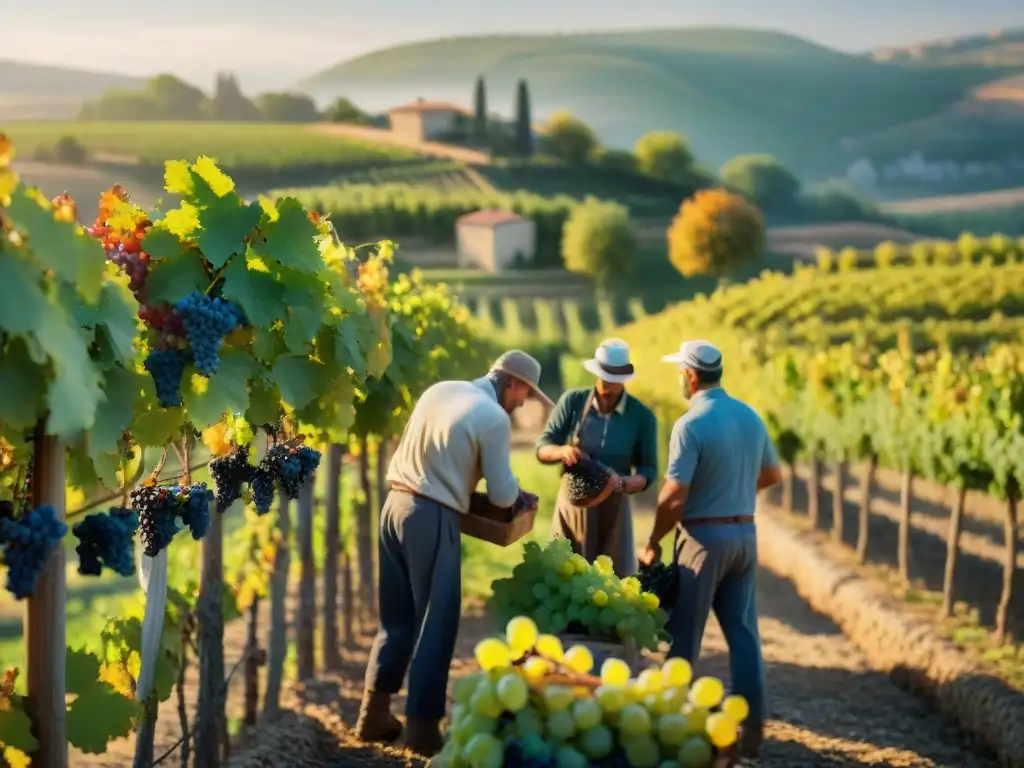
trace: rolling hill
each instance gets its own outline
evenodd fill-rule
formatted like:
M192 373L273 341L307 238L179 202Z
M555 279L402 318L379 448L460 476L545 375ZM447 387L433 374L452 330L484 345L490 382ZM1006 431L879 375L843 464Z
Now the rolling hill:
M98 95L111 88L141 88L145 79L111 73L87 71L54 66L32 64L0 59L0 120L60 118L76 115L82 101Z
M877 61L870 57L845 54L778 32L716 28L686 29L585 34L460 37L397 46L346 61L302 81L298 86L321 99L344 94L367 108L382 109L420 96L469 103L474 79L480 73L487 78L490 108L508 114L511 110L516 79L528 79L537 117L565 107L591 123L609 146L626 146L649 129L675 129L688 135L701 161L716 165L739 152L770 152L811 178L844 169L840 141L935 115L961 100L970 89L1013 71L975 64L923 67Z

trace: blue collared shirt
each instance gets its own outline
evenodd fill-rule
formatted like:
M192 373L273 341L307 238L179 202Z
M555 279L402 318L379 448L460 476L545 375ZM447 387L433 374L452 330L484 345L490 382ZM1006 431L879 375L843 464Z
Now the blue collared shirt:
M676 421L670 439L667 478L689 486L689 493L683 511L683 524L689 518L724 517L752 515L756 508L757 482L761 468L778 465L778 458L764 422L752 408L727 394L720 386L699 392L692 396L688 412Z

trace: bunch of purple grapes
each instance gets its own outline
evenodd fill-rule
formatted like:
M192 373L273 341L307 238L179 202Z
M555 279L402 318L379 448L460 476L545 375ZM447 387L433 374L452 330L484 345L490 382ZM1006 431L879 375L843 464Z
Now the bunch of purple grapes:
M149 270L149 260L148 255L140 251L136 252L130 252L126 251L123 243L119 243L116 248L108 248L106 252L107 259L122 269L130 280L129 286L137 299L146 282Z
M145 486L132 491L132 508L139 516L139 530L146 556L153 557L168 546L180 529L178 525L178 501L171 489L165 487Z
M210 462L210 469L216 488L216 498L219 511L224 512L237 500L241 497L244 485L252 481L256 469L249 464L249 446L241 446L228 456L215 459Z
M209 530L210 522L209 507L214 498L214 492L204 483L197 483L186 487L174 487L172 490L175 494L178 505L178 513L182 521L188 528L194 540L201 540Z
M289 499L297 499L301 488L318 467L322 453L306 446L301 447L289 449L278 464L277 471L279 485L281 489ZM271 450L282 446L275 446Z
M258 514L263 515L269 512L273 503L275 492L275 475L260 467L254 469L250 482L253 504Z
M19 601L34 594L39 575L49 554L59 546L68 529L66 524L58 518L52 506L44 504L18 519L8 517L0 518L0 542L3 546L3 557L7 570L7 588Z
M134 536L139 526L139 517L132 509L112 508L106 513L91 514L73 526L72 531L79 540L76 550L79 556L79 573L83 575L99 576L105 567L123 576L132 576L135 571L134 546Z
M152 375L159 403L164 407L176 407L182 405L181 380L188 362L188 356L184 351L177 349L158 349L151 350L145 360L145 368Z
M206 376L214 375L219 366L219 354L224 336L239 326L242 320L241 314L234 305L218 297L213 297L198 290L177 302L174 309L181 316L192 353L193 361L198 372Z

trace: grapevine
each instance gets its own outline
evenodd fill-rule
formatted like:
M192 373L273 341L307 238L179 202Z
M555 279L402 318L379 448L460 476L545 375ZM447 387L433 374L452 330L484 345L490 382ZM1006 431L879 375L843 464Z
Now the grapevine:
M67 532L67 525L59 520L53 507L46 505L34 509L19 518L0 518L0 542L3 546L3 557L7 570L7 588L19 601L34 594L38 577L49 554L56 549Z
M218 508L221 512L225 511L242 496L244 486L252 481L254 476L254 469L249 462L249 447L242 445L226 456L219 457L210 461L210 471L216 487L216 499Z
M149 557L154 557L168 546L179 531L177 502L174 493L168 487L144 486L133 491L131 495L133 509L139 516L139 531L144 546L143 553Z
M126 577L134 574L135 570L134 545L133 540L139 525L139 517L132 509L112 508L106 513L91 514L73 526L72 531L79 540L76 550L79 556L79 573L83 575L99 576L104 567Z
M188 528L194 540L201 540L209 530L210 522L209 508L214 499L214 492L207 487L206 483L197 483L184 487L176 486L171 489L178 507L178 513L184 525Z
M182 319L188 340L193 361L199 373L209 376L216 372L220 362L219 354L223 338L242 323L242 319L237 308L220 298L196 291L177 302L175 311Z

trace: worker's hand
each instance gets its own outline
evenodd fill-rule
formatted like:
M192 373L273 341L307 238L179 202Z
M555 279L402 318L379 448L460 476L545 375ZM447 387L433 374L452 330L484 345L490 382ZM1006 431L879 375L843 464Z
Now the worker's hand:
M563 462L568 466L572 466L579 461L582 456L581 450L575 446L567 445L562 447L560 457Z
M661 547L656 543L648 543L644 549L638 554L638 561L641 566L648 567L661 560Z
M638 493L644 490L646 486L646 478L639 475L631 475L631 476L624 478L624 485L623 490L625 493L630 495Z

